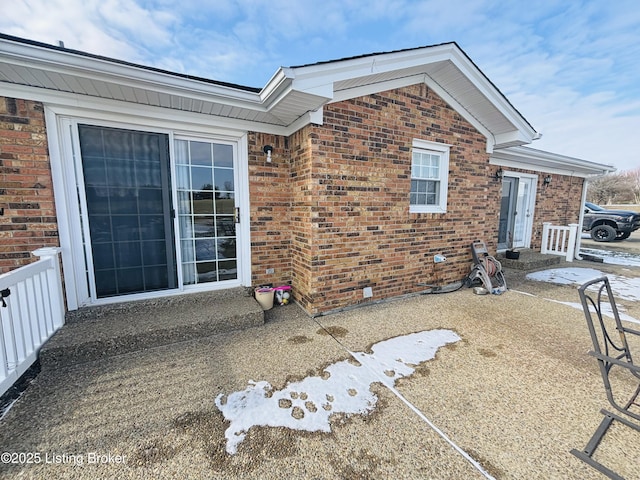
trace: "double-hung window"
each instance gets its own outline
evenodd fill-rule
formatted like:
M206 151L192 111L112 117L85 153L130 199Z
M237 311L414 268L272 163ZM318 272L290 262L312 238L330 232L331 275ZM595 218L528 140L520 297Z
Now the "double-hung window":
M447 204L448 177L449 163L449 145L421 140L414 140L412 151L411 185L410 196L410 213L445 213Z

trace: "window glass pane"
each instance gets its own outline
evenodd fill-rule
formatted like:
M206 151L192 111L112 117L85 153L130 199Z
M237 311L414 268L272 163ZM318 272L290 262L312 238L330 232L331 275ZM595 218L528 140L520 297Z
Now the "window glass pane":
M195 142L191 141L190 144L190 160L192 165L200 165L207 166L211 167L213 162L212 155L212 145L209 143L199 142Z
M187 214L192 213L191 193L189 192L178 191L178 214Z
M135 170L136 186L149 188L147 187L161 188L162 186L161 174L159 169L154 169L150 162L137 161L135 165Z
M216 218L216 232L217 236L235 236L235 220L233 216L222 216L218 215Z
M195 239L195 245L196 261L216 260L216 239Z
M214 282L218 280L217 275L217 267L216 262L208 262L204 263L198 263L197 265L198 283L210 282Z
M138 241L140 238L138 224L138 219L137 215L115 215L111 217L113 237L115 242L125 242Z
M140 291L140 285L144 285L143 268L125 268L123 269L117 270L116 278L117 278L119 293L134 293Z
M85 192L86 194L87 204L90 206L92 215L106 214L110 213L109 189L106 187L87 187Z
M224 238L217 240L217 251L219 259L231 259L236 257L236 243L235 238Z
M439 168L441 159L439 154L431 154L423 152L414 151L412 155L412 178L433 179L438 179L440 172Z
M186 190L190 189L190 175L188 166L177 166L176 171L176 183L179 190L181 189Z
M92 252L93 253L94 267L97 270L113 269L115 266L115 262L111 243L106 244L94 244Z
M161 214L164 212L163 195L163 191L159 188L157 189L145 188L138 190L138 211L142 214Z
M99 243L112 242L112 233L111 221L110 216L106 215L93 215L91 219L89 226L92 243Z
M87 186L100 186L107 185L106 171L103 159L94 157L87 156L83 165L85 184Z
M132 132L126 132L118 130L106 129L100 129L102 132L104 157L110 159L133 160L133 143Z
M191 240L184 241L184 239L181 244L182 261L186 263L195 261L195 249L194 242Z
M226 280L233 279L237 278L237 264L235 260L230 261L224 261L218 262L218 275L220 280Z
M201 191L193 193L193 214L214 214L214 207L213 192L204 192Z
M141 238L144 240L164 240L164 223L165 219L163 215L144 215L140 217L140 224Z
M179 165L188 165L189 159L188 142L184 140L176 140L174 149L176 164Z
M191 285L196 283L196 274L195 263L188 262L190 263L183 263L182 271L183 273L183 285Z
M216 211L217 214L234 214L235 204L234 199L234 195L226 192L222 196L215 201Z
M196 237L215 237L214 218L213 216L194 216L194 232Z
M221 168L214 168L214 174L215 188L216 192L234 192L234 177L233 170ZM220 196L225 197L224 194Z
M163 289L168 282L168 274L166 266L153 266L144 268L143 272L146 286L147 290L156 290Z
M108 184L112 186L134 187L136 185L135 166L133 161L117 159L111 159L108 163L108 169L107 174Z
M144 265L150 266L157 265L162 265L166 263L166 257L167 255L165 242L162 240L157 241L151 241L143 242L143 261Z
M115 244L114 243L114 248L116 268L136 267L142 265L142 256L139 242L120 242Z
M215 167L222 167L233 168L233 147L230 145L213 144L213 159Z
M191 183L193 190L208 191L213 191L213 177L211 168L201 167L191 167Z
M180 234L181 238L185 239L192 238L193 236L192 217L185 215L179 215L179 224Z

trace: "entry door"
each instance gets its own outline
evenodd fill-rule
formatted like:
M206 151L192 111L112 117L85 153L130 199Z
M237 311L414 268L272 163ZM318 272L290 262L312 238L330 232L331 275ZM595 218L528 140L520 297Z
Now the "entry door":
M515 248L528 248L530 244L533 222L533 213L535 202L535 188L536 180L535 176L516 175L512 176L506 174L503 178L500 216L499 218L498 249Z

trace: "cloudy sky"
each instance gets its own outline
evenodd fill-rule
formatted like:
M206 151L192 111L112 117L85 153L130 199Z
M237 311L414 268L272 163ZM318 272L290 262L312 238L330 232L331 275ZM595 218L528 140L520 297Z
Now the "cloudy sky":
M0 5L0 32L53 44L63 41L66 47L164 69L252 87L262 87L280 66L293 66L357 55L456 41L486 75L543 136L531 147L616 166L620 171L640 168L640 150L635 142L640 126L640 7L636 0L526 0L137 0L1 0Z

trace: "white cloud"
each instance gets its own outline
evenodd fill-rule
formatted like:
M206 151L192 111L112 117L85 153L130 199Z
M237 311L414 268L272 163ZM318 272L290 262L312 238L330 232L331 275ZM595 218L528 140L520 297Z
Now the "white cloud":
M218 0L214 2L162 0L22 0L0 3L0 32L54 44L60 39L69 48L189 74L261 88L278 67L312 63L355 55L456 41L487 76L544 137L531 146L597 162L613 163L620 169L637 168L640 160L633 143L640 120L640 63L640 12L634 0L557 2L552 0L533 2L504 2L497 0L410 1L406 0L324 0Z

